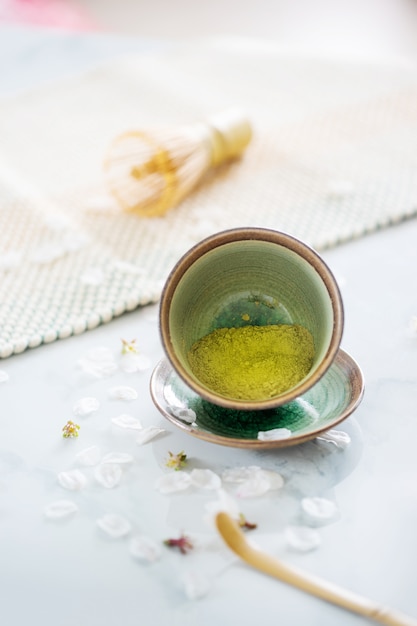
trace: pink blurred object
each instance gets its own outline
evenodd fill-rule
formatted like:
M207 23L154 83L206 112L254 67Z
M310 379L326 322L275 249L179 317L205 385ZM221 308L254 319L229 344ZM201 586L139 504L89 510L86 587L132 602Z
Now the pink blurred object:
M70 0L0 0L0 22L7 22L33 24L55 28L62 28L70 30L96 30L98 26L89 14L73 4Z

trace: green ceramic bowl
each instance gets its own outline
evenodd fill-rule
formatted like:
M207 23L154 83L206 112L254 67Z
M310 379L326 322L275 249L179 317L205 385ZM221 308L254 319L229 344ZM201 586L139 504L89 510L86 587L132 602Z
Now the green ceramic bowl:
M260 410L280 406L303 394L318 382L334 361L340 346L344 320L342 299L334 276L322 258L310 247L296 238L279 231L257 228L240 228L220 232L202 241L188 251L174 267L167 280L162 293L160 305L160 330L162 343L168 359L179 377L199 396L215 404L233 409ZM293 387L276 396L254 401L226 397L209 388L194 375L188 360L188 352L194 343L217 328L249 325L298 324L308 329L313 336L315 351L314 361L308 374Z

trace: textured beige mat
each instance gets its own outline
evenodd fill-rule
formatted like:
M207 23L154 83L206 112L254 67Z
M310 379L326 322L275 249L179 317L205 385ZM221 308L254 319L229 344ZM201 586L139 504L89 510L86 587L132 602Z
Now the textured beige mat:
M193 243L216 231L232 227L254 225L286 230L322 250L417 214L417 75L411 68L289 57L270 46L255 43L219 41L184 45L163 53L118 60L86 74L0 103L0 358L94 327L140 305L157 301L164 281L173 264ZM236 105L246 109L254 128L254 137L243 159L221 170L165 217L151 220L118 212L108 197L101 168L102 158L112 137L125 130L189 122Z

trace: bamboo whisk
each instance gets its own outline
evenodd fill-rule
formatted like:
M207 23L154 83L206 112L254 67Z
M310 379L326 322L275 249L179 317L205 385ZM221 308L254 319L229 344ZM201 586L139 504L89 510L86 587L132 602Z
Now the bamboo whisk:
M110 147L104 166L110 189L120 205L124 210L136 212L140 215L150 217L163 215L171 208L177 205L197 184L208 170L241 155L250 141L252 132L249 122L239 111L232 109L221 113L209 119L204 123L197 123L175 129L148 131L150 132L135 131L127 132L115 138Z

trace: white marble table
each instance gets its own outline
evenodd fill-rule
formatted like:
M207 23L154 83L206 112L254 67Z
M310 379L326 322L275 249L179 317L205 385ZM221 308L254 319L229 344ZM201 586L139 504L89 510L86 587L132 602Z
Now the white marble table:
M351 436L351 444L345 449L314 441L293 448L271 451L248 451L217 446L189 437L164 420L152 402L149 391L150 372L163 355L157 325L157 306L135 311L90 332L29 351L0 362L0 367L9 377L0 386L0 621L9 626L41 625L48 626L136 624L198 626L234 624L249 626L256 620L264 626L277 624L319 626L366 624L364 620L257 573L235 559L205 519L207 504L217 499L215 493L192 489L166 496L157 491L154 484L166 471L167 452L185 451L189 460L186 471L206 467L220 474L228 467L256 465L282 473L284 488L257 497L238 500L248 520L259 524L250 536L259 546L301 568L417 617L416 577L417 573L417 485L416 440L417 336L409 327L417 311L415 284L417 223L412 220L323 254L340 282L346 313L345 331L342 345L360 364L367 384L364 399L358 410L339 427ZM91 348L106 347L118 358L122 339L136 338L142 353L150 358L150 369L133 374L117 371L110 376L94 378L83 373L77 363ZM287 525L305 523L299 506L303 497L323 497L337 504L337 517L316 527L322 544L307 553L289 549L284 540ZM130 454L133 461L123 467L121 483L113 489L102 487L94 477L95 467L80 467L75 454L92 446L99 446L102 455L112 452ZM166 431L145 445L136 444L137 432L116 427L111 418L126 413L140 420L143 426L159 425ZM148 564L132 557L129 541L138 534L152 538L162 550L159 560ZM80 53L80 63L72 65L64 52L54 60L59 72L60 60L67 58L67 70L76 71L84 61L111 54L108 42L98 54L97 41L71 44ZM131 533L122 539L109 538L96 523L109 512L130 521ZM62 498L75 502L79 511L58 522L45 517L45 507ZM68 491L59 484L57 474L79 467L88 481L80 491ZM183 532L191 537L196 547L186 556L161 544L165 538L178 536ZM101 407L91 415L74 417L73 405L84 397L96 397ZM131 402L109 398L110 388L124 384L136 389L139 397ZM209 585L204 595L195 600L185 583L198 573ZM62 439L61 429L70 418L81 425L78 439ZM33 74L14 79L9 89L22 88L35 78ZM28 50L22 39L14 60ZM119 43L120 48L139 45L133 42ZM32 71L37 67L32 54Z

